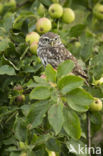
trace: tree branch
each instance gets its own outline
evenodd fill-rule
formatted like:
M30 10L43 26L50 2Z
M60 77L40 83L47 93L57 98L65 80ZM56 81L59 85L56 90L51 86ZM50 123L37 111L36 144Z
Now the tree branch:
M91 146L91 126L89 114L89 110L87 113L87 144L89 150ZM90 156L91 156L91 150L89 155Z

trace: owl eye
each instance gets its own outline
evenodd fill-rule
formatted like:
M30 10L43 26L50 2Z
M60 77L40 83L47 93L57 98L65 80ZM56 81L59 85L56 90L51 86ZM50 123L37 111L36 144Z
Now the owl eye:
M45 38L45 41L48 42L50 40L47 38Z
M56 42L58 39L59 38L55 38Z

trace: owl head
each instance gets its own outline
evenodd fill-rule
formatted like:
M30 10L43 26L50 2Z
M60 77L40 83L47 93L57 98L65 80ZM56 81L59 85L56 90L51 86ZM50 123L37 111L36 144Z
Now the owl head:
M51 32L50 32L47 33L42 35L39 40L39 46L44 47L57 47L62 45L62 43L59 35L56 34Z

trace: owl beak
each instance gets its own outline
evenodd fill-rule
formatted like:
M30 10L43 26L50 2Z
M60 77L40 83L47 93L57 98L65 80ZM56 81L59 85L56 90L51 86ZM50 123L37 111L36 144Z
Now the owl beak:
M52 40L51 42L51 46L53 47L54 46L54 42Z

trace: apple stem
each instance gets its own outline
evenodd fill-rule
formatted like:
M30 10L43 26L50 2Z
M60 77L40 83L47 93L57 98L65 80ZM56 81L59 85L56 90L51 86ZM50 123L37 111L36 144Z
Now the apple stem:
M89 111L87 111L87 141L88 151L91 147L91 125L90 120ZM91 156L91 152L90 151L89 156Z

